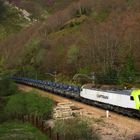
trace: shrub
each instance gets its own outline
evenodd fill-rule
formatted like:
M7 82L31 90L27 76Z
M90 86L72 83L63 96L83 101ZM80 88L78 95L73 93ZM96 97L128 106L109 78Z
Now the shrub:
M109 68L108 68L105 73L98 73L96 76L95 82L98 84L118 84L118 78L117 71L115 69Z
M5 112L9 115L8 116L16 114L14 113L21 114L34 114L45 119L49 119L47 118L50 117L52 110L53 104L52 100L48 99L50 98L45 98L38 96L35 92L31 91L33 92L26 93L22 93L11 96L5 108Z
M3 21L4 15L5 10L6 12L6 6L4 5L4 1L0 1L0 23L2 19Z
M134 56L128 56L124 65L121 70L119 74L120 78L120 83L134 83L136 79L136 72L135 63L133 57Z
M15 84L10 78L7 74L1 74L0 79L0 96L8 96L16 93L17 92L17 88Z
M88 121L79 119L75 119L71 120L62 120L56 121L55 125L54 130L59 133L64 137L60 139L64 140L62 139L67 140L92 140L90 139L95 140L99 140L99 135L98 135L94 132L92 130L89 126L89 125Z
M0 139L3 140L10 140L8 139L16 140L49 140L49 138L44 134L36 128L31 125L31 124L19 122L20 121L13 121L15 122L11 121L13 122L6 122L0 125Z

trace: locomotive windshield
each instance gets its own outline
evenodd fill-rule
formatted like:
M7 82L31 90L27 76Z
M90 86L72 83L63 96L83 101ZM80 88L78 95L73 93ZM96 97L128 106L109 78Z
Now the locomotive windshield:
M132 96L130 96L130 100L134 101L134 97Z
M139 98L139 102L140 100L140 95L138 96Z

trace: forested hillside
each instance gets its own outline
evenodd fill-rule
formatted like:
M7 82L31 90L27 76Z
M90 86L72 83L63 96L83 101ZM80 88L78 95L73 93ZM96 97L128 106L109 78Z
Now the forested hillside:
M106 2L102 0L46 0L42 1L34 0L18 0L20 1L13 0L9 0L12 4L28 11L33 19L38 19L27 27L22 27L22 30L10 35L0 43L1 62L3 67L13 69L17 69L22 72L25 71L32 70L42 74L48 72L54 73L55 71L59 75L72 78L77 73L86 74L97 73L98 81L110 83L124 83L122 82L132 83L138 81L140 66L140 26L140 0L106 0ZM9 29L16 30L12 25ZM3 16L1 16L0 22L3 21ZM7 19L11 21L8 17Z

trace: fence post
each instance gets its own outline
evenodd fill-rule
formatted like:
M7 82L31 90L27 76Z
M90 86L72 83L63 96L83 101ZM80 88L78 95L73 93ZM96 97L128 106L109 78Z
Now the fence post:
M35 114L35 126L38 127L38 118Z
M32 122L31 120L32 126L34 123L34 115L32 113L31 118Z
M109 110L106 110L106 118L109 118Z
M36 126L36 117L33 113L33 125Z
M18 114L18 118L21 122L22 121L22 117L20 113Z
M30 122L30 115L28 113L27 117L27 121Z
M51 127L49 127L49 134L50 138L52 138L51 129Z
M24 115L22 113L21 117L23 124L24 122Z
M45 127L44 126L45 123L42 119L41 122L41 130L44 132Z
M20 120L19 113L17 115L17 119Z
M29 115L29 122L32 123L31 117L32 118L30 113Z
M59 133L57 131L57 136L56 140L59 140Z

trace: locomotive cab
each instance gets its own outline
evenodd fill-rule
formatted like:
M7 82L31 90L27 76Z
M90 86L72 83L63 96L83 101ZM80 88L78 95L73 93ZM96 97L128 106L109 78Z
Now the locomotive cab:
M136 109L139 110L140 110L140 89L136 89L132 91L130 98L130 100L134 100L136 105Z

